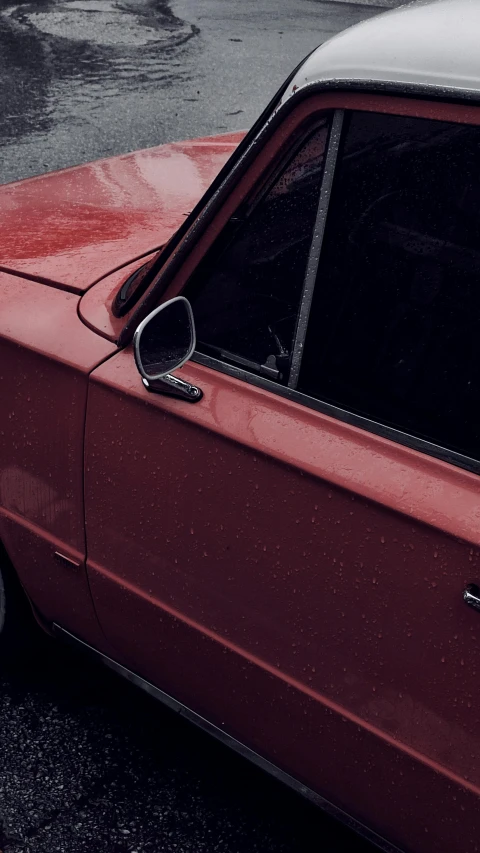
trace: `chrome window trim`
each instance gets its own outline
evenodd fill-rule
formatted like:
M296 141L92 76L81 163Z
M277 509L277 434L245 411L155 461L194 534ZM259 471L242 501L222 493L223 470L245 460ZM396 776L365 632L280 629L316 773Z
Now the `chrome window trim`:
M296 388L298 382L314 291L318 267L320 258L333 183L340 145L345 111L337 108L334 113L327 143L327 148L321 183L317 212L304 281L297 319L288 384L289 388Z
M411 81L413 82L354 77L349 78L332 76L309 82L298 88L294 95L285 98L285 93L271 116L270 120L282 113L287 105L295 105L303 98L309 97L313 94L322 94L326 92L351 92L364 95L385 95L403 97L416 100L452 103L468 106L475 105L480 106L480 91L467 88L463 89L451 86Z
M398 848L317 793L229 734L147 680L106 655L57 624L53 623L54 634L62 638L70 644L80 648L90 656L95 658L113 671L163 704L232 750L318 807L327 814L353 831L384 853L403 853Z
M202 365L273 393L283 398L288 399L340 421L360 428L368 432L391 440L396 443L410 448L473 473L480 474L480 462L472 458L413 435L375 421L315 398L289 387L225 363L212 357L195 352L191 360Z

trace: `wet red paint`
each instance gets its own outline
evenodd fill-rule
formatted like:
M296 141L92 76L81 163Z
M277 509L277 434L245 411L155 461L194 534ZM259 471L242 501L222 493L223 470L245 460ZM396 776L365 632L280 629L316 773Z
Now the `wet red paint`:
M343 807L369 823L383 799L375 825L390 836L410 807L394 793L409 784L401 774L418 762L429 779L442 767L445 787L461 800L480 790L475 664L477 615L466 608L461 595L466 580L480 572L480 522L477 477L192 363L179 373L202 388L205 399L193 408L143 390L130 351L124 351L95 371L89 401L86 456L87 529L89 540L89 573L100 619L117 655L206 714L262 752L314 788L342 802ZM430 800L421 804L421 821L434 833L438 803ZM397 834L397 842L411 847L419 825L412 822ZM459 831L460 812L452 823L452 843ZM439 836L432 834L432 845L420 850L438 850ZM137 629L125 633L126 619ZM264 702L269 692L277 703ZM227 654L228 666L218 663Z
M0 361L1 391L0 424L0 536L25 587L46 620L67 620L80 635L103 641L93 609L84 566L85 544L83 499L83 424L87 396L88 374L96 365L115 351L114 346L86 328L77 315L78 296L0 272ZM78 571L67 571L53 558L56 549L82 564Z
M116 341L125 323L125 319L116 317L112 311L112 304L115 296L119 289L129 276L143 265L155 257L155 253L151 253L123 267L107 276L94 286L88 289L79 302L79 314L82 320L91 328L109 340Z
M159 247L167 241L197 202L244 135L238 133L152 148L0 187L2 242L0 268L69 287L77 292L82 292L105 275Z
M13 266L17 275L0 273L0 356L3 406L0 412L0 536L30 596L47 622L55 621L150 680L405 849L429 853L468 853L478 850L480 773L476 756L480 746L476 696L479 617L461 601L464 585L480 578L480 517L477 476L192 362L178 373L201 387L205 396L196 406L145 391L130 348L119 351L114 344L125 321L112 316L112 298L126 276L170 236L241 137L231 136L166 146L1 189L7 209L4 266ZM312 109L340 106L462 118L478 122L478 109L352 95L331 94L302 104L297 123ZM282 128L245 176L170 286L177 292L235 204L282 144ZM80 566L58 562L57 550Z

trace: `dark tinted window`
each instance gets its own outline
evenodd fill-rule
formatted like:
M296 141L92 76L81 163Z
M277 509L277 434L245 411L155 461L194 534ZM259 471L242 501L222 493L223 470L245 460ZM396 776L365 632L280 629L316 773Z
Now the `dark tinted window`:
M342 408L476 458L480 458L480 420L478 416L480 388L480 132L479 128L406 118L353 113L348 120L334 184L298 389Z
M188 286L186 293L192 304L197 332L197 350L282 381L286 381L299 304L318 205L322 171L328 133L327 120L320 127L303 137L254 201L250 200L229 223Z

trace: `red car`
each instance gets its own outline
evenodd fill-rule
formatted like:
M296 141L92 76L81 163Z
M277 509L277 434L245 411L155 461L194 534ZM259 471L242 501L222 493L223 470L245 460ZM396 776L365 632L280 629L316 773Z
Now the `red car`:
M43 628L87 648L122 674L323 806L359 826L381 846L423 853L469 853L480 849L480 435L480 4L475 0L438 0L409 5L355 27L319 48L300 65L251 131L163 146L2 187L0 302L0 536L3 552L0 592L0 632L4 647L19 639L21 588Z

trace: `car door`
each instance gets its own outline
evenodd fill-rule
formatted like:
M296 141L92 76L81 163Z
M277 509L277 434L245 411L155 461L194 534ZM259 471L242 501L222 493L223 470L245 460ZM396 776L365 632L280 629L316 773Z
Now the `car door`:
M202 388L204 398L194 405L145 391L129 347L100 367L91 376L86 427L86 515L89 577L99 620L120 661L346 811L409 850L463 852L476 849L479 774L476 651L480 617L462 601L466 584L479 579L480 530L476 401L477 250L475 241L478 195L467 190L476 177L478 128L460 125L461 111L440 107L434 120L431 106L350 96L348 112L336 111L326 153L327 117L315 114L260 177L190 274L183 291L192 303L197 329L197 354L178 374Z

